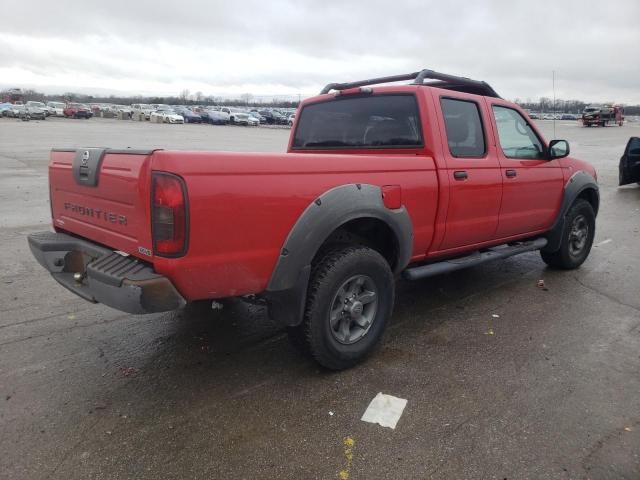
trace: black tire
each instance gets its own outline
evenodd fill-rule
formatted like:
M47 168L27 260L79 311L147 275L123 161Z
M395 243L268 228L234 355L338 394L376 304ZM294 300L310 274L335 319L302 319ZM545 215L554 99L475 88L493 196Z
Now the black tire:
M578 199L571 207L567 213L560 249L555 252L549 252L541 251L541 257L546 264L552 267L562 269L576 269L585 261L589 254L592 246L595 235L595 214L593 208L589 202L583 199Z
M309 354L323 367L334 370L342 370L353 366L362 361L374 350L382 336L387 322L391 315L394 301L394 278L388 263L378 252L370 248L359 246L344 246L328 251L313 265L308 290L306 306L303 320L300 326L288 328L288 334L292 343ZM339 319L331 326L331 317Z

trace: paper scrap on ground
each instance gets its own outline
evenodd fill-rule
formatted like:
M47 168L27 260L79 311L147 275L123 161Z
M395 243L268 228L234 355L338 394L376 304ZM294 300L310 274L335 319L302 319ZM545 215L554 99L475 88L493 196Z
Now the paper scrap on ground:
M608 238L596 244L597 247L600 246L607 244L613 241L611 238Z
M395 428L400 418L408 400L381 393L378 393L374 399L370 403L360 420L371 423L376 423L384 427Z

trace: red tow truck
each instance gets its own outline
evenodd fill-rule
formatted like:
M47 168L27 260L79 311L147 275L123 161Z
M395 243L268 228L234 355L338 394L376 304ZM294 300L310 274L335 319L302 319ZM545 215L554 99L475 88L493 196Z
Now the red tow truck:
M286 329L292 341L328 369L345 369L364 359L378 344L393 310L395 279L417 280L539 249L543 261L554 268L578 268L590 254L600 198L594 167L569 155L569 144L563 140L546 141L521 108L501 98L487 83L428 70L409 74L327 85L318 96L303 101L296 114L287 152L280 154L86 148L58 148L51 151L49 178L53 231L30 234L28 241L35 258L65 287L91 302L100 302L125 312L146 313L173 310L195 300L240 297L267 305L271 318ZM381 85L401 81L413 81L403 85Z
M622 126L624 121L624 110L622 106L616 105L605 105L601 106L587 106L584 110L581 119L584 127L598 126L605 127L605 126L614 125Z

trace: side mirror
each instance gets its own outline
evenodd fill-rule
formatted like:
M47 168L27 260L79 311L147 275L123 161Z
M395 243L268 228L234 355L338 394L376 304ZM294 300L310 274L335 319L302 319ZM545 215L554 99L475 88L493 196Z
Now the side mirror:
M553 140L549 143L548 152L548 156L549 160L561 158L568 156L570 152L570 148L568 142L565 140Z

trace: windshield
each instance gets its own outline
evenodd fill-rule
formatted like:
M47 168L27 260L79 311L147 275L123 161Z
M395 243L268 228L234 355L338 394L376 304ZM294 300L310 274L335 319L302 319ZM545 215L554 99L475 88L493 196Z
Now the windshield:
M417 103L414 95L398 94L383 95L360 97L345 97L305 106L300 113L293 144L294 149L314 149L343 147L360 148L388 148L417 147L423 145Z

